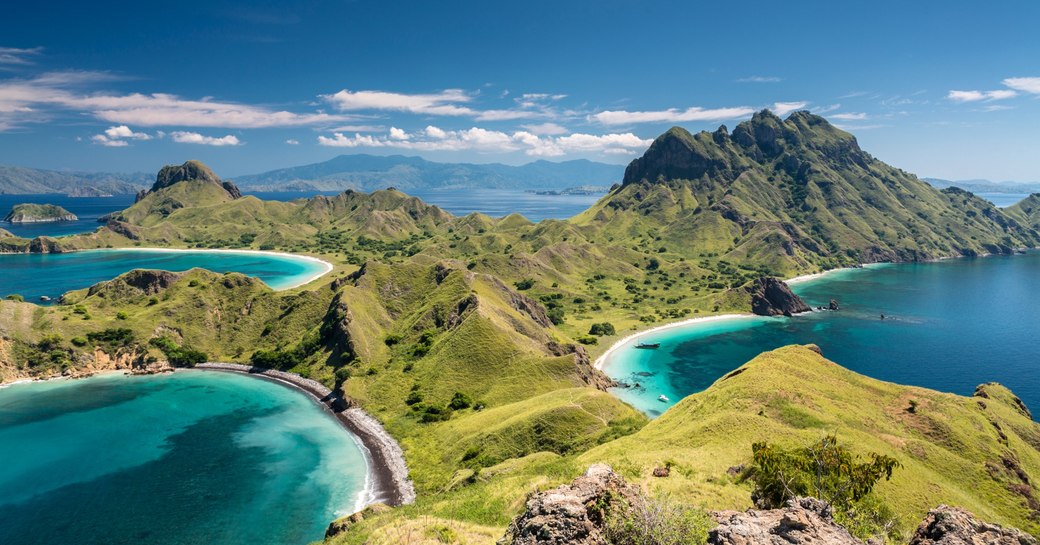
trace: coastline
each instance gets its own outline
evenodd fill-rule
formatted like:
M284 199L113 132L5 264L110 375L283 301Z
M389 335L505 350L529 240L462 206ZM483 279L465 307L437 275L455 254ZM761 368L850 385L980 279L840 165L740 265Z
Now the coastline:
M296 288L310 283L332 272L334 268L333 264L319 258L308 255L263 250L215 249L167 248L135 247L125 247L123 248L109 248L87 249L78 251L131 251L169 252L214 253L219 253L253 255L263 255L302 260L320 265L323 269L316 274L311 275L300 281L278 289L272 288L276 291L284 291Z
M694 318L660 325L644 330L635 332L618 340L606 351L595 360L594 366L598 371L603 371L609 357L620 348L641 337L665 330L692 325L717 321L753 318L757 316L750 313L732 313ZM820 279L838 272L860 269L882 264L884 263L874 263L870 264L861 264L856 267L842 267L819 272L801 275L784 280L787 285L806 283Z
M358 443L368 466L364 488L359 494L354 506L354 513L373 503L384 503L390 506L397 506L415 503L414 485L408 476L408 470L400 445L389 435L378 421L364 410L339 397L319 382L290 373L239 364L208 362L196 365L195 370L235 373L272 381L300 391L321 405L345 428Z

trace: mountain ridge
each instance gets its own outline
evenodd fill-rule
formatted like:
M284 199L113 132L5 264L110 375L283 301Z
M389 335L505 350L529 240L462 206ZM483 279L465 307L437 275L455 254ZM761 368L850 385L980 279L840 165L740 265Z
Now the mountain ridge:
M561 189L583 185L610 185L620 180L623 167L581 159L561 162L553 162L541 160L517 166L494 163L444 163L427 160L417 156L354 154L342 154L326 161L236 177L235 182L249 191L293 190L336 191L348 189L371 191L392 186L400 189L473 188Z

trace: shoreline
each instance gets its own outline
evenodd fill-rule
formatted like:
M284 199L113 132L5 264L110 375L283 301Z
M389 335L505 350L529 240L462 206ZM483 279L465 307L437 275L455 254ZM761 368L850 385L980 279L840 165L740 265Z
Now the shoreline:
M622 338L615 342L602 354L594 362L594 368L600 371L604 371L609 357L622 347L643 336L670 329L718 321L754 318L759 316L749 313L731 313L726 314L693 318L676 322L667 323L644 330L635 332ZM815 273L811 273L797 276L784 280L787 285L806 283L820 279L838 272L861 269L884 264L885 263L870 263L852 267L841 267Z
M323 267L321 271L293 284L278 289L271 287L275 291L285 291L306 285L334 271L334 265L329 262L314 256L264 250L232 249L206 249L172 248L132 247L124 247L122 248L104 248L77 250L78 251L104 251L127 252L138 251L161 252L219 253L253 255L263 255L301 260L317 264Z
M384 503L393 507L415 503L414 485L408 476L408 470L400 445L389 435L378 421L364 410L339 397L319 382L290 373L274 370L258 368L240 364L207 362L195 366L194 370L234 373L272 381L300 391L318 403L326 410L351 434L351 438L357 443L368 465L364 489L360 491L354 506L354 512L361 511L364 507L376 503Z

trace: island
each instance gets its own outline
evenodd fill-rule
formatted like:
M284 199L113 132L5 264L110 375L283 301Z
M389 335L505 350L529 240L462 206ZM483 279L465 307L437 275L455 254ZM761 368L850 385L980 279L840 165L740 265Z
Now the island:
M45 204L24 203L15 205L12 209L5 217L3 221L10 223L49 223L56 222L77 221L78 217L62 207L57 205Z

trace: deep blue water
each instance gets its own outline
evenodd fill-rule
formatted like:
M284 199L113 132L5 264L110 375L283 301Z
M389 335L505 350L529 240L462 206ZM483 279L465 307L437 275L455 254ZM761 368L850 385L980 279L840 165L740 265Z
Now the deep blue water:
M55 299L70 290L81 289L112 278L134 269L156 269L174 271L183 271L198 267L220 273L232 271L259 278L274 289L283 289L303 282L324 270L322 264L292 256L253 253L190 251L167 252L129 249L125 250L95 250L58 254L0 254L0 297L12 294L22 295L28 301L37 302L42 295Z
M1024 256L994 257L914 264L886 265L836 272L810 282L793 285L794 290L814 307L836 299L842 308L837 312L816 312L789 318L748 318L691 325L648 335L639 341L661 342L658 350L637 350L630 344L614 351L606 365L607 374L627 382L640 382L644 389L617 389L615 393L654 417L685 396L703 390L719 378L764 351L791 344L818 344L826 357L850 369L875 378L969 396L978 384L994 381L1008 386L1034 410L1040 411L1040 321L1034 311L1040 307L1040 253L1034 252ZM656 399L662 394L671 399L667 404Z
M603 195L584 196L580 195L539 195L519 190L495 189L439 189L425 190L411 189L403 192L421 199L427 203L435 205L456 216L462 216L476 211L493 217L500 217L513 213L518 213L530 220L536 222L546 219L565 219L576 215L586 210ZM319 194L331 196L338 192L258 192L252 194L261 199L287 201Z
M92 197L76 198L53 194L41 195L8 195L0 194L0 219L4 218L14 205L23 203L54 204L63 207L79 217L78 221L34 224L15 224L0 222L0 228L24 238L33 238L39 236L60 236L94 231L99 227L98 218L109 213L125 209L134 203L134 195L117 195L110 197Z
M236 545L303 543L320 540L328 521L353 511L364 486L367 469L362 452L350 435L312 400L284 386L255 378L212 372L181 372L168 376L130 377L107 375L88 379L14 385L0 390L0 543L7 545L52 544L100 545L121 544L179 545L199 544Z

